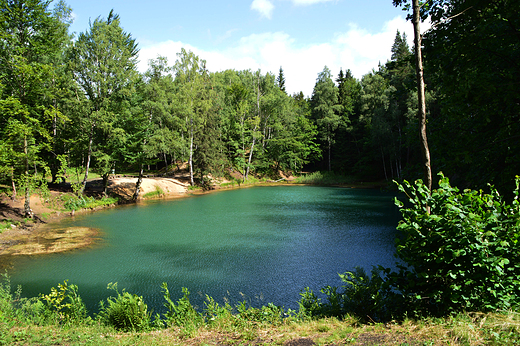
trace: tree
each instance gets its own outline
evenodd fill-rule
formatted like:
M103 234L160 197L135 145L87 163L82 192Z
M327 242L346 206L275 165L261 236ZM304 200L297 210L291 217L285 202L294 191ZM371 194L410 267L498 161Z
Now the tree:
M285 93L286 93L285 84L285 78L282 67L281 66L279 72L276 82L277 80L278 87Z
M178 59L175 64L174 68L176 75L175 81L177 85L176 104L178 114L185 117L189 140L189 154L190 182L193 187L194 183L194 162L193 157L195 149L195 136L199 129L203 125L205 118L211 107L211 99L207 98L208 88L208 72L206 69L206 61L201 59L192 52L187 51L183 48L178 55Z
M15 175L19 175L19 181L25 190L24 214L31 218L30 196L36 185L45 182L43 175L47 165L43 158L50 149L52 120L62 116L52 101L56 99L56 87L54 81L56 67L54 57L60 54L68 37L66 33L66 23L62 22L59 9L53 14L49 8L49 2L37 0L1 0L0 5L0 69L2 118L0 122L3 133L1 140L8 153L4 160L4 164L10 164L13 184L13 193L15 193ZM63 2L57 5L64 7ZM34 174L29 171L34 168Z
M401 34L398 29L391 50L392 55L391 56L391 60L394 61L400 60L410 54L410 49L408 45L407 40L406 33Z
M520 10L520 2L500 0L491 2L472 0L463 2L457 1L445 1L443 6L431 7L432 29L425 33L424 39L426 59L425 66L439 97L439 111L436 117L429 119L430 136L437 151L438 165L460 187L480 189L491 183L500 191L511 191L511 178L520 172L520 98L518 93L520 38L520 18L516 15Z
M321 138L325 142L328 152L328 170L332 171L331 162L331 150L334 139L335 130L342 124L342 120L339 115L341 111L342 107L338 102L338 90L331 78L331 71L325 66L323 71L319 73L312 95L311 102L312 116L316 121Z
M98 18L91 24L88 31L79 35L74 47L73 71L80 90L85 98L85 112L76 120L80 129L87 135L85 173L80 193L84 191L88 176L92 155L97 159L97 165L104 180L105 190L109 173L111 172L118 151L113 149L121 148L121 141L125 140L125 133L120 124L117 123L118 117L123 113L124 101L131 96L137 74L135 69L138 50L136 42L129 33L124 32L120 25L120 17L111 10L106 20Z

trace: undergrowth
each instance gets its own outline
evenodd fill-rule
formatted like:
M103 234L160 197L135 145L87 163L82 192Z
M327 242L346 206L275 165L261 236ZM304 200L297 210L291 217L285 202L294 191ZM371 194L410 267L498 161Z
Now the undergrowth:
M337 317L316 316L303 308L309 293L303 292L299 310L294 311L270 304L258 308L249 306L247 302L240 302L233 306L227 302L220 304L208 295L200 312L191 304L188 289L182 288L183 296L175 302L171 298L167 284L162 285L167 311L162 315L157 314L153 317L142 297L117 289L117 284L107 285L116 295L100 303L100 311L92 317L88 315L77 286L66 281L51 289L51 293L32 298L24 298L20 287L13 291L8 276L4 274L0 286L0 345L54 345L58 344L77 345L89 344L94 345L158 345L205 344L209 345L224 344L230 345L249 344L284 344L290 340L304 338L311 339L317 344L435 345L440 344L473 345L511 345L520 343L520 314L510 311L487 313L460 313L441 318L429 317L397 321L363 323L359 316L350 313ZM360 298L363 303L363 296L358 289L350 298ZM319 301L318 305L332 303Z

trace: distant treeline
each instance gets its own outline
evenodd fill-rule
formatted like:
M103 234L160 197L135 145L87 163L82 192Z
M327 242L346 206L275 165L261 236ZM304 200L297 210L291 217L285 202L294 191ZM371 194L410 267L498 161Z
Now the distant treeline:
M0 1L0 182L28 193L51 177L55 181L66 175L67 167L82 167L85 178L77 192L82 193L89 171L94 170L106 180L113 171L143 171L144 167L164 168L187 161L192 184L205 184L208 175L221 176L230 169L239 171L245 179L252 174L276 176L279 171L326 170L367 179L413 179L421 176L414 60L405 35L397 31L389 61L357 80L348 69L341 69L336 77L326 66L318 75L312 96L308 99L301 93L287 95L282 67L276 74L247 70L208 71L204 60L184 48L173 63L162 57L150 61L148 72L137 72L138 43L121 28L119 16L113 12L92 21L89 28L75 37L69 32L72 10L62 0L50 8L47 1ZM429 13L433 27L423 35L428 108L428 133L434 173L441 170L458 186L480 188L490 183L511 192L514 175L520 173L520 34L519 3L505 0L490 2L473 0L468 2L444 1L444 6L432 6Z

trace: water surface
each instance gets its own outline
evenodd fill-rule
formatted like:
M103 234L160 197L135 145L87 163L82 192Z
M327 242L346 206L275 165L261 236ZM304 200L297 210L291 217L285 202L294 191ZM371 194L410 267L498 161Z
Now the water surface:
M111 294L106 288L108 283L117 282L119 288L143 296L147 304L157 312L162 312L164 302L160 287L162 282L167 282L171 293L177 300L181 295L181 287L190 289L192 301L200 307L206 294L221 302L225 299L235 302L247 299L254 305L270 302L296 309L300 291L307 286L316 291L327 285L341 285L338 274L362 265L369 271L372 265L393 266L395 230L399 216L390 194L372 190L300 186L273 186L223 191L200 196L167 201L156 201L121 207L80 216L61 222L65 226L85 226L99 228L102 232L102 242L95 247L59 254L15 259L10 273L13 284L22 284L24 294L30 296L49 292L50 288L65 280L79 286L79 293L86 302L90 312L97 312L97 303Z

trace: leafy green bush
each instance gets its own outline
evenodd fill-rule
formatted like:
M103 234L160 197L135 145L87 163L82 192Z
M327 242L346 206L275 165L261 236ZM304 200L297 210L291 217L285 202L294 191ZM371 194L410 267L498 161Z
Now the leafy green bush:
M392 293L388 291L385 284L386 276L384 273L382 276L383 267L373 267L370 276L366 274L365 270L357 266L353 272L347 272L338 276L347 284L343 286L342 300L343 312L355 315L363 319L367 319L380 321L389 318L391 311L388 311L390 306L389 297L393 297Z
M385 284L385 275L381 275L383 268L379 267L373 267L370 277L362 267L356 267L354 271L338 275L345 284L341 288L329 286L324 287L319 291L325 296L325 302L307 287L300 295L299 308L298 315L302 318L311 318L334 317L342 318L348 314L356 316L363 320L380 320L388 318L387 306L388 298L391 294Z
M78 293L78 287L75 285L69 285L66 279L63 284L58 284L58 288L52 287L51 289L51 293L47 295L40 295L41 298L45 303L47 313L54 317L60 323L79 323L87 320L87 310L85 305Z
M11 287L10 280L6 272L4 273L0 282L0 327L8 329L16 325L33 324L39 325L44 323L47 319L46 317L44 304L38 298L23 298L21 286L18 286L15 292L11 292Z
M430 192L420 179L413 185L406 181L397 187L408 197L408 206L396 199L396 203L401 209L403 219L397 228L403 233L397 241L397 257L406 264L399 265L399 272L391 274L391 285L401 293L405 303L410 304L419 313L445 314L454 311L489 311L499 309L507 309L518 304L520 296L520 219L519 185L520 179L516 177L516 187L512 204L507 204L493 187L488 195L480 191L465 190L461 194L457 188L450 186L448 179L440 173L439 189Z
M107 306L102 300L100 303L100 312L98 316L99 320L105 324L112 326L118 330L127 331L142 331L149 327L151 314L147 310L147 306L141 296L133 295L123 290L121 294L117 289L117 283L110 283L107 288L113 290L117 293L117 297L111 297L107 298Z
M300 319L308 319L317 317L321 317L323 314L323 304L321 299L307 286L300 294L301 298L298 302L299 307L298 310L298 314L297 314Z
M270 303L259 308L256 308L248 305L246 301L236 304L237 312L236 318L240 320L249 322L262 323L277 324L281 322L283 318L284 312L283 308Z

